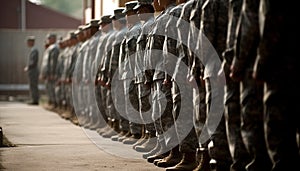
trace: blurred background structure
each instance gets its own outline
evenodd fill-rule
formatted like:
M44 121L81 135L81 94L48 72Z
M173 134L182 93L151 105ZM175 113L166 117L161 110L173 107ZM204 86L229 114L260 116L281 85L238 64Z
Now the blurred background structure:
M25 38L30 35L36 36L36 46L40 52L39 57L39 62L41 65L44 50L44 46L46 39L46 35L51 32L55 32L58 36L58 38L63 37L71 30L75 30L79 25L87 23L92 19L99 19L102 15L113 14L113 9L123 6L128 0L2 0L0 7L0 88L0 100L4 98L6 101L7 98L22 95L27 96L29 88L27 82L27 75L22 71L27 61L28 48L26 46ZM42 81L39 86L41 91L45 91Z

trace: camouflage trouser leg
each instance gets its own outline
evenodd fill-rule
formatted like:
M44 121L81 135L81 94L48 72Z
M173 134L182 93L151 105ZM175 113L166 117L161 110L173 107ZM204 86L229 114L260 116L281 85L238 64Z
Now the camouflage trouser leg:
M29 85L31 98L33 102L39 102L39 96L38 81L38 73L33 73L33 74L29 76Z
M149 100L151 99L149 99L151 95L151 87L142 83L138 84L137 85L138 89L139 101L139 106L140 114L145 125L145 127L146 131L152 135L155 135L156 132L154 124L152 118L151 102Z
M192 89L189 85L181 83L180 82L178 86L176 81L172 81L172 88L173 110L173 115L175 122L175 127L177 135L175 136L178 138L173 140L174 142L179 141L178 143L180 143L179 150L183 153L195 153L197 148L199 147L198 144L198 139L195 131L193 117L193 110Z
M106 112L105 107L102 102L102 96L103 96L101 91L101 87L100 85L96 85L95 88L95 92L96 104L98 108L99 114L99 118L102 122L102 120L105 122L104 125L108 120Z
M84 84L83 87L83 97L82 101L83 99L84 108L84 112L86 117L90 117L91 116L90 109L90 86L88 84Z
M136 86L131 79L126 79L125 81L124 79L125 105L126 115L129 121L129 125L131 133L134 134L141 134L142 132L142 124L143 122L139 112L138 101L137 87Z
M152 117L155 122L156 132L157 130L158 135L162 135L165 139L166 144L168 144L168 139L166 138L164 133L166 133L170 127L174 126L174 121L172 111L173 105L171 91L171 87L164 86L163 84L163 80L155 80L153 84L154 84L153 103L153 110ZM177 134L170 132L172 133L168 133L170 137L171 136ZM172 145L171 147L167 147L172 150Z
M47 94L49 99L49 103L54 104L55 104L55 98L56 100L55 93L55 81L53 80L47 80L46 84Z
M60 107L62 104L61 102L62 98L61 100L62 94L61 96L62 92L62 86L60 85L56 85L55 88L55 103L59 105Z
M103 108L105 111L106 116L109 120L110 118L109 113L107 109L107 105L106 101L107 95L107 89L105 87L101 86L100 88L101 92L101 101L102 105L100 105L104 107Z
M243 140L250 155L251 161L247 166L247 170L267 170L271 169L271 162L268 155L264 136L263 119L263 85L258 83L252 78L249 72L242 82L242 92L241 96L242 112L242 134Z
M245 146L245 145L241 136L241 118L240 95L240 84L241 83L232 81L228 76L226 81L225 92L225 118L226 124L227 138L231 155L233 163L232 162L231 169L233 171L239 171L246 170L246 165L250 162L249 157L250 157Z
M206 92L207 114L208 112L206 123L206 127L207 125L209 135L211 135L211 141L213 145L214 146L209 148L210 157L215 160L220 164L225 166L225 165L229 166L231 163L231 158L228 145L226 131L224 115L224 85L223 85L218 82L218 78L210 77L210 78L205 80L206 88Z
M129 131L129 122L126 114L125 107L125 101L124 86L123 81L117 80L116 79L113 86L112 84L112 93L113 97L112 97L114 101L113 102L115 105L116 113L116 119L117 117L120 121L119 124L121 132L122 131Z
M205 125L206 117L206 109L205 94L206 94L205 90L205 86L198 85L198 89L193 88L193 104L194 122L194 127L197 135L198 141L199 146L201 146L200 139L201 133L202 135L203 126Z
M280 82L266 82L266 90L264 98L265 102L266 111L265 122L265 131L268 148L269 155L272 160L273 164L273 171L290 170L300 170L300 160L299 147L297 143L296 137L297 129L299 130L299 123L300 119L299 110L299 102L295 99L299 98L299 87L296 83L296 81L290 80L280 79Z

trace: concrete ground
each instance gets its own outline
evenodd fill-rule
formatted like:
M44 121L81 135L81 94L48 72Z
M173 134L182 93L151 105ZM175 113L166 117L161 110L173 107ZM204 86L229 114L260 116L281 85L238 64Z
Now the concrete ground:
M42 171L52 170L50 171L86 170L99 171L153 171L166 170L149 163L141 157L142 153L137 152L133 150L131 145L125 145L119 142L114 142L109 139L102 138L94 131L86 130L73 124L69 121L63 119L57 114L44 109L40 106L30 106L26 104L17 102L0 102L0 125L3 129L5 135L9 141L16 145L16 147L10 147L0 148L0 170Z

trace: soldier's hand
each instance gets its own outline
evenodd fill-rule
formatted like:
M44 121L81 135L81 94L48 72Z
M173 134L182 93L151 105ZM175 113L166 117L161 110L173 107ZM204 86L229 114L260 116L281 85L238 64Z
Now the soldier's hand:
M187 84L191 85L193 88L197 88L197 83L194 77L190 75L189 74L186 78L186 80Z
M230 75L229 75L231 79L238 82L242 80L243 78L242 74L237 68L232 65L231 66L230 71L231 69Z
M106 88L111 89L111 85L108 81L105 85Z
M163 85L168 86L172 85L171 84L171 81L167 79L166 78L163 82Z
M25 67L24 70L24 72L27 72L28 71L28 67Z

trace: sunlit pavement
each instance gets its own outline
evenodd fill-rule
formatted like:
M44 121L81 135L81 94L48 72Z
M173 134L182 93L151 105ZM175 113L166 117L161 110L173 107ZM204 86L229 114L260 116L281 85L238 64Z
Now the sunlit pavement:
M110 170L147 171L164 170L155 166L138 156L143 154L134 151L130 145L125 145L121 143L111 141L110 139L104 139L95 132L84 129L71 123L70 121L62 119L58 114L46 110L40 106L31 106L17 102L0 102L0 125L3 129L5 136L17 147L4 148L0 148L0 169L3 170L52 170L50 171L59 170L99 170L103 171ZM126 158L122 157L126 154Z

